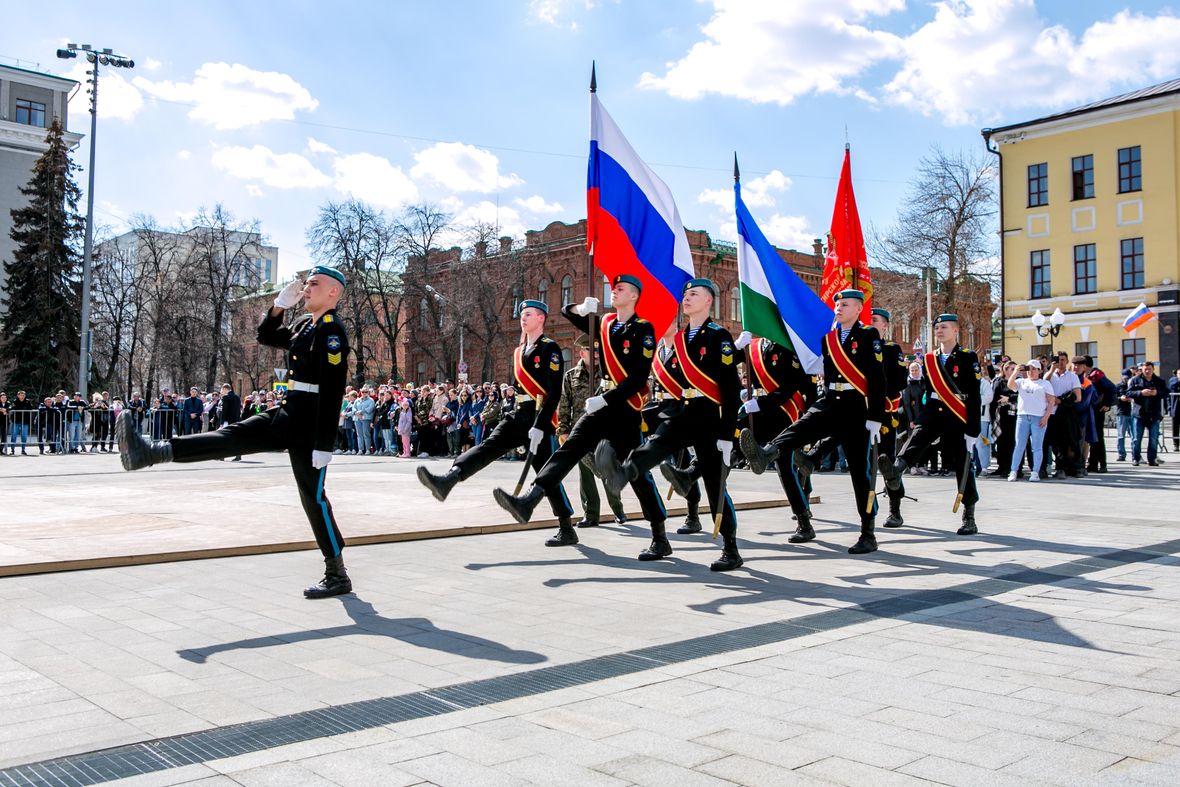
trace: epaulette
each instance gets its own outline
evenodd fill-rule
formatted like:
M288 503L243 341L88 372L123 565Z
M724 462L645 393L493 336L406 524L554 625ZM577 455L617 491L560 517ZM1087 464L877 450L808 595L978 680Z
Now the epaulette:
M720 330L721 326L714 321L710 321L704 326L712 330Z
M322 322L326 324L333 322L333 318L331 314L325 314L322 318Z

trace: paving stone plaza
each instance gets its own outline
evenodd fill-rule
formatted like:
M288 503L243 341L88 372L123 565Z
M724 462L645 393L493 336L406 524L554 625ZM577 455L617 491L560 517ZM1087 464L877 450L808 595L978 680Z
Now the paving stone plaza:
M672 559L645 564L634 560L649 538L643 521L581 530L577 548L546 549L547 529L512 530L490 496L493 486L513 486L520 464L498 461L440 505L413 478L418 461L335 457L327 486L344 534L372 542L345 550L355 594L309 602L299 592L321 572L283 455L263 455L253 462L176 466L125 475L113 456L0 460L0 784L138 784L607 785L1180 784L1180 462L1153 468L1111 464L1112 472L1069 483L982 481L978 536L956 537L952 478L907 477L906 527L879 533L880 551L856 558L845 551L857 538L850 483L840 474L815 475L817 541L789 546L793 525L774 476L732 475L744 568L726 575L707 570L720 548L705 535L672 537Z

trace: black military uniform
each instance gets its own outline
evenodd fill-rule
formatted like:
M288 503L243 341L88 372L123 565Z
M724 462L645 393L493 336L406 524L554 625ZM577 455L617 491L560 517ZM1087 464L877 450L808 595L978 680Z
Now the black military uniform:
M594 388L591 384L588 366L579 360L564 374L562 393L559 404L557 432L560 446L561 435L568 437L573 425L584 413L586 400L591 396ZM577 465L579 476L579 494L584 518L576 523L576 527L595 527L600 523L601 501L598 491L598 482L587 460L583 458ZM607 492L607 501L616 523L623 524L627 521L623 504L619 496ZM576 338L575 345L579 353L589 349L589 338L584 334Z
M598 391L607 405L593 412L586 411L575 423L566 442L557 450L536 476L531 487L522 496L514 497L499 488L493 492L497 502L519 522L527 522L541 496L560 486L561 481L583 457L590 453L601 440L608 440L622 451L628 452L641 442L640 412L654 355L655 341L654 328L650 322L635 315L620 323L615 313L609 313L594 322L592 333L591 317L575 313L573 305L566 305L561 312L579 330L593 337L599 369L603 376ZM667 513L649 472L633 480L632 487L638 497L644 517L654 526L662 527ZM560 527L558 533L545 543L549 546L566 546L579 543L573 525ZM622 281L641 289L643 283L632 275L615 276L615 285ZM602 340L603 335L608 337L605 347Z
M595 455L595 466L607 485L618 487L643 475L677 452L690 447L695 450L697 462L713 514L721 513L720 531L724 539L723 556L711 565L713 571L729 571L744 564L736 545L736 513L728 493L722 491L722 483L728 469L717 446L718 441L734 441L736 416L741 403L737 366L740 356L728 331L716 323L708 321L697 328L685 327L676 337L675 364L666 364L680 390L676 392L684 405L661 425L644 445L636 449L620 465L618 453L610 443L601 443ZM653 542L647 553L659 557L672 553L662 532L653 529ZM717 285L707 279L691 279L685 286L685 292L694 287L705 287L718 297Z
M823 348L824 392L802 417L776 437L766 448L762 448L748 429L741 431L742 449L755 473L762 473L770 461L780 457L787 462L794 450L830 435L839 440L848 463L861 523L860 539L848 550L852 555L875 551L877 547L874 531L877 506L875 499L870 502L873 485L870 457L870 435L866 428L867 421L883 424L885 417L885 380L882 368L882 344L878 331L857 321L845 332L838 326L825 336ZM855 290L846 290L838 294L837 299L854 298L863 301L863 294ZM796 542L814 537L812 532L797 533Z
M418 478L438 500L443 501L457 483L469 478L510 451L529 445L529 429L536 428L544 433L530 461L533 468L539 471L551 457L555 449L556 415L562 389L564 362L559 344L542 334L533 344L516 348L514 356L514 375L517 389L522 393L516 397L515 407L500 420L491 433L477 445L458 456L449 471L441 476L430 473L423 465L417 469ZM552 509L562 527L572 528L571 517L574 509L559 482L546 492ZM549 309L543 301L527 300L521 302L520 309L535 308L547 314Z
M978 438L981 426L980 366L976 353L962 349L957 342L949 354L943 356L938 348L925 356L924 403L917 425L913 428L895 460L889 463L883 456L880 467L890 492L900 488L901 477L906 468L918 462L936 440L954 469L959 486L963 491L964 510L959 535L969 535L978 532L974 517L974 507L979 498L972 465L967 460L968 454L964 436ZM941 314L933 323L957 322L957 315Z
M315 598L349 592L352 588L341 558L344 543L325 492L326 467L313 467L313 451L331 453L335 447L338 420L347 376L349 347L347 333L333 308L316 319L306 314L289 327L283 326L283 309L273 309L266 313L257 331L258 343L288 351L289 377L287 391L280 405L213 432L191 434L149 444L136 431L131 412L123 411L118 422L118 436L123 465L128 471L168 461L188 463L287 449L303 507L327 566L324 581L303 591L307 597ZM310 274L326 276L344 284L344 276L332 268L317 265Z
M702 531L699 515L699 505L702 496L699 483L699 470L695 462L691 462L688 450L684 449L672 455L660 465L661 472L686 500L687 512L685 522L676 532L681 535L695 534ZM658 374L651 378L651 395L642 412L644 434L653 435L664 422L683 409L683 402L659 381ZM656 364L662 364L670 371L678 367L678 362L673 348L660 342L657 347L653 370ZM681 471L687 478L677 476L678 469L690 465L692 470Z

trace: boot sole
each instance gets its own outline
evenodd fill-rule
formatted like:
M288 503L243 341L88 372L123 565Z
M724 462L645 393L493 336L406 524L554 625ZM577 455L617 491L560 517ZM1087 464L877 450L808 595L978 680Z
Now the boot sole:
M743 566L744 564L744 560L739 559L736 563L723 565L718 563L714 563L710 566L710 570L714 572L725 572L735 570Z
M508 493L499 488L493 489L493 496L495 500L504 510L510 514L517 523L522 524L527 524L529 520L522 517L513 504Z
M813 532L812 534L804 536L792 535L788 540L789 543L796 544L806 543L815 540L816 536Z
M332 591L310 591L310 589L305 589L304 594L305 599L314 600L324 598L328 598L352 593L352 587L350 583L347 587Z
M681 479L677 476L674 468L665 462L660 463L660 471L664 478L681 497L687 497L691 489L685 487L680 481Z

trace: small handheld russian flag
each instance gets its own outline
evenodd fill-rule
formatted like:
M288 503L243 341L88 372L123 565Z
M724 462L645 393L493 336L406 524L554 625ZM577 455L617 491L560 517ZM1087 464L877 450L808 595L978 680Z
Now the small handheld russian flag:
M1140 303L1138 307L1129 314L1124 321L1123 328L1128 333L1133 331L1144 324L1155 318L1154 312L1144 303Z

